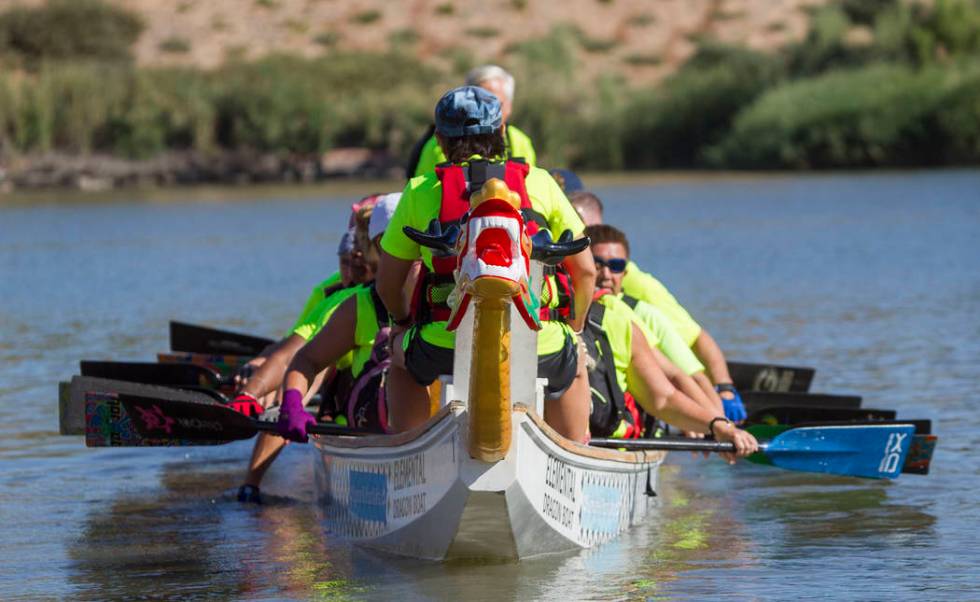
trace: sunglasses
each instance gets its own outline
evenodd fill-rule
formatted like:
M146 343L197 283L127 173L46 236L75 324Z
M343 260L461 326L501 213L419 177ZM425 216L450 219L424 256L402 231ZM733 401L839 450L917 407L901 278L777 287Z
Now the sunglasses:
M615 258L607 260L602 259L593 255L593 258L596 266L600 269L606 267L613 273L618 274L624 272L627 266L627 259Z

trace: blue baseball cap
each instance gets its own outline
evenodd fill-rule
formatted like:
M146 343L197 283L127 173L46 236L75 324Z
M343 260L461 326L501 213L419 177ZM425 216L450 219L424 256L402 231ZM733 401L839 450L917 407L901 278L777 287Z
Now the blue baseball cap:
M500 128L503 122L500 102L495 95L477 86L463 86L448 91L437 103L434 115L436 130L442 136L450 138L492 133Z
M578 176L573 171L566 169L560 168L551 170L550 173L565 193L570 194L584 189L584 185Z

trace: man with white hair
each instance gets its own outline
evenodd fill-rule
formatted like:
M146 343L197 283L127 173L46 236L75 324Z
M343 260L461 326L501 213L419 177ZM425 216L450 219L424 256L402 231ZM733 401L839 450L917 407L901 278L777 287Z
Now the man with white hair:
M536 166L536 154L530 139L525 133L509 123L512 107L515 83L513 76L498 65L484 65L470 70L466 77L466 85L478 86L492 93L500 101L502 114L505 125L505 155L500 159L521 158L530 166ZM448 160L434 137L435 126L432 124L413 149L406 173L408 179L434 171L435 166Z

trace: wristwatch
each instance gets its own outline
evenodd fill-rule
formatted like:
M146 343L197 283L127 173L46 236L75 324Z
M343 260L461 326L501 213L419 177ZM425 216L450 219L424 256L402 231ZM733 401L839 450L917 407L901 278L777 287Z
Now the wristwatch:
M733 383L718 383L715 387L717 393L728 392L735 393L737 392L735 387Z

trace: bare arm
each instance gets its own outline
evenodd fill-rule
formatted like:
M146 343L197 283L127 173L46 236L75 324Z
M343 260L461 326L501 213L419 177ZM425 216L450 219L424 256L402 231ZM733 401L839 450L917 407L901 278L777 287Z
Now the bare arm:
M714 412L719 415L724 414L724 407L719 395L715 390L711 382L703 370L690 376L703 392L705 396L709 399Z
M294 333L276 345L274 350L248 380L240 392L260 399L265 395L277 389L281 384L287 369L294 356L306 343L304 338Z
M413 261L399 259L382 250L375 286L380 297L391 316L399 320L408 316L410 312L404 293L404 287L413 267Z
M304 396L308 392L316 374L334 364L354 347L354 340L356 320L356 297L350 297L337 308L321 331L296 353L286 373L284 381L284 389L298 389Z
M683 430L703 433L707 433L709 423L717 415L701 406L671 384L665 373L658 366L654 355L640 329L633 324L632 346L631 353L632 357L627 375L628 388L633 394L637 402L649 413Z
M667 357L655 347L651 347L651 352L658 364L669 380L674 386L701 406L715 412L716 409L710 398L706 396L704 392L693 378L685 373Z
M589 307L592 301L597 273L591 252L588 248L576 254L568 257L562 262L571 277L574 290L574 307L575 317L570 324L574 331L580 332L584 326Z
M706 329L702 329L701 332L692 347L696 355L705 366L712 382L715 384L732 382L728 369L727 361L722 351L713 338Z

